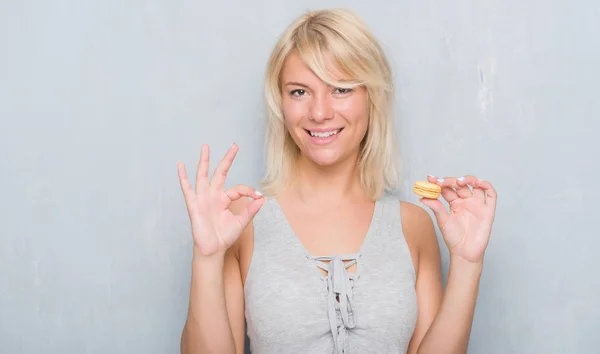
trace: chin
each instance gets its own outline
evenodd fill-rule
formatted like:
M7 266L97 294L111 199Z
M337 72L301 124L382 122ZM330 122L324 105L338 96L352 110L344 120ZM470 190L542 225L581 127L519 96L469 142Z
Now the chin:
M330 166L338 164L344 160L343 156L340 152L334 151L313 151L307 155L308 159L314 163L319 166L324 167Z

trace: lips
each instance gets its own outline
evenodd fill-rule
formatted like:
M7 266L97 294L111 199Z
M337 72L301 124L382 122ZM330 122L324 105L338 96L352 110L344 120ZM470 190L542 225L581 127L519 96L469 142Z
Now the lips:
M314 145L321 146L330 144L334 142L342 133L344 129L342 127L337 129L319 129L318 131L314 130L309 130L305 129L309 137L309 141Z
M342 128L338 128L336 129L329 129L309 130L305 129L305 130L311 137L320 138L327 138L338 134L344 129Z

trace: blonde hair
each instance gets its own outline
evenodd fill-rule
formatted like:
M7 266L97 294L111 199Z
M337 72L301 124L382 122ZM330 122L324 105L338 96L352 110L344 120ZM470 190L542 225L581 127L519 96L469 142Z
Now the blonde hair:
M285 128L282 107L280 75L286 59L293 52L298 53L305 64L322 80L328 84L336 87L365 86L369 100L369 121L366 135L362 142L358 164L361 186L367 195L375 200L386 191L397 188L400 168L397 156L397 142L392 113L392 105L394 94L393 79L389 63L380 45L361 19L348 10L340 9L329 9L309 12L299 17L286 29L277 42L269 59L264 83L267 120L266 143L266 173L262 182L264 194L276 195L284 188L293 172L299 153L299 149ZM326 64L330 62L346 76L352 79L352 82L337 82Z

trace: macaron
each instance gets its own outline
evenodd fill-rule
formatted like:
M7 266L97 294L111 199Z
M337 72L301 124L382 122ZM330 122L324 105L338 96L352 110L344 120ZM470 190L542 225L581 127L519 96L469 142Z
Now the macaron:
M432 199L438 199L440 195L441 191L441 186L436 184L424 181L418 181L414 183L413 191L415 194L425 198Z

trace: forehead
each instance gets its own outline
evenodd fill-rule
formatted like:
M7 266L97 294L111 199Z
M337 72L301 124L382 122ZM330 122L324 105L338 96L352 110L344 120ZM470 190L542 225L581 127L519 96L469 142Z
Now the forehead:
M281 79L283 82L294 79L317 80L327 82L341 82L350 81L349 75L345 75L341 69L330 59L326 58L320 62L316 58L311 65L315 69L313 69L308 65L296 51L293 51L286 59L283 66L281 74Z

